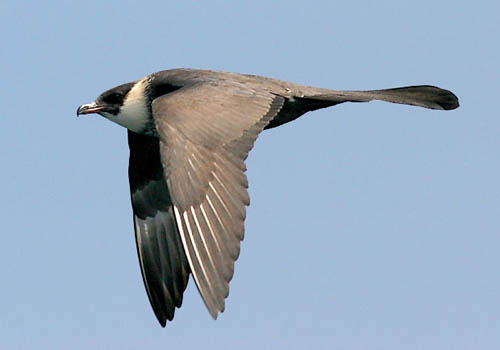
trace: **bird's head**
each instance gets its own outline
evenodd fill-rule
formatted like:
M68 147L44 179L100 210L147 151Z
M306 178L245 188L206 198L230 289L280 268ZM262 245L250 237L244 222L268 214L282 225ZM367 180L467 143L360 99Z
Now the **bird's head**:
M146 92L147 80L143 79L138 81L120 85L104 92L92 103L81 105L77 110L77 116L87 114L91 114L96 113L132 131L139 133L143 132L151 119L150 102Z

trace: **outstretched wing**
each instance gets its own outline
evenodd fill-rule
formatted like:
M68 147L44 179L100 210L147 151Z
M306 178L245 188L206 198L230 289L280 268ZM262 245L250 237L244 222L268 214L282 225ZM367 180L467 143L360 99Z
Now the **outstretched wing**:
M201 295L211 315L216 319L218 312L224 311L225 299L229 292L229 283L234 273L234 263L239 256L240 242L243 238L246 207L249 203L247 188L246 167L244 162L258 135L283 106L284 98L261 90L257 91L244 84L224 81L192 85L156 99L153 103L153 113L160 138L160 154L173 208L173 212L188 262Z
M175 307L181 307L183 293L187 285L190 270L175 222L172 202L169 193L160 159L159 142L158 138L142 135L129 131L128 135L130 151L129 174L137 247L142 274L147 293L155 314L161 325L165 326L167 320L173 320Z

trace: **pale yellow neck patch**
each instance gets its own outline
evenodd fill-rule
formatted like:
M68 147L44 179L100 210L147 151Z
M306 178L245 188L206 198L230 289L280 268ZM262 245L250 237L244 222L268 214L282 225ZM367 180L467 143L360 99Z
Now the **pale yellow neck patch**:
M134 132L142 132L150 121L150 110L146 104L150 102L145 98L146 94L145 90L148 82L146 77L138 81L129 92L126 97L118 115L114 115L107 113L102 113L103 116L112 121Z

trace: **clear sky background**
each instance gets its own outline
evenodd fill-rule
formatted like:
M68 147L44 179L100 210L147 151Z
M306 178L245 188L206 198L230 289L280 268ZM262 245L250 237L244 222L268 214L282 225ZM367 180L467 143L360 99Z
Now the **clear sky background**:
M500 349L500 116L498 105L500 94L499 1L259 1L77 1L28 2L7 0L0 3L1 71L0 179L2 187L0 265L0 349L437 349ZM293 123L262 133L248 160L251 203L246 224L247 232L225 311L216 322L210 318L192 280L173 322L162 329L154 317L145 292L136 255L127 177L128 149L125 130L98 116L76 118L76 108L109 88L159 70L178 67L207 68L264 75L305 84L336 89L373 89L428 83L453 90L460 98L461 108L447 112L384 103L346 104L308 114Z

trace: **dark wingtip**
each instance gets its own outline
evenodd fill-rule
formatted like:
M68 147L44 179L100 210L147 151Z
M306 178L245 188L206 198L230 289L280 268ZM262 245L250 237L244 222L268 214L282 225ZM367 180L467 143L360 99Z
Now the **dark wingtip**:
M167 321L167 316L160 312L156 312L156 310L153 311L155 311L155 315L162 328L165 328ZM168 320L171 321L171 320L172 319Z

